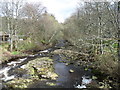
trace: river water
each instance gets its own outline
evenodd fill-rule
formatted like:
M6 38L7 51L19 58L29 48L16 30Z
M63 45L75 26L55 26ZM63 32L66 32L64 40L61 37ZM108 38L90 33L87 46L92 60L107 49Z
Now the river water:
M57 80L57 85L60 86L64 87L65 88L86 88L86 85L90 83L91 83L92 79L91 80L92 72L91 74L90 70L86 71L85 72L84 67L80 66L77 66L73 64L67 65L65 65L67 64L60 61L63 61L61 57L58 55L54 55L54 57L53 57L55 61L54 60L54 65L55 71L59 76ZM70 72L70 70L73 70L73 72Z
M88 70L86 71L83 66L78 66L74 64L66 65L66 63L61 61L66 61L67 63L67 60L63 60L61 57L61 55L57 54L52 57L54 60L54 67L55 71L58 75L59 76L56 81L57 86L56 87L58 86L59 88L59 86L65 88L86 88L86 85L92 82L91 75L92 77L92 74L90 70ZM15 73L11 71L15 69L16 68L20 68L24 67L25 64L29 61L39 57L43 57L50 53L52 51L58 48L63 47L65 43L64 42L64 41L59 42L61 43L55 44L57 45L53 48L55 49L51 48L50 48L46 50L40 51L41 52L44 54L40 54L30 55L26 57L17 59L18 60L12 61L4 65L2 69L0 69L0 73L1 81L3 82L7 82L17 77L18 75ZM74 72L70 72L71 69ZM39 83L41 82L36 82ZM36 86L35 88L37 88Z

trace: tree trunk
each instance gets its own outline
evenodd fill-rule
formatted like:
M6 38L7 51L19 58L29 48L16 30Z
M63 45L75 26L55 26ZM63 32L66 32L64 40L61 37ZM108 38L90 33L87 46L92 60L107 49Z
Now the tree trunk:
M118 58L120 62L120 0L118 3L118 20L117 18L118 22Z

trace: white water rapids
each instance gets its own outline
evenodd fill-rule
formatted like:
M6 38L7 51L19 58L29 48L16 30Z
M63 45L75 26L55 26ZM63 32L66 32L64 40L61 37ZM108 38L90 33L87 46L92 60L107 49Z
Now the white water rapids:
M27 57L19 59L16 61L12 61L8 63L7 62L7 67L0 69L0 76L2 76L2 78L0 78L0 80L5 81L5 82L11 80L15 78L15 75L10 76L9 77L8 72L12 67L13 69L16 65L21 63L27 59ZM42 53L46 53L50 51L48 50L39 51ZM29 55L29 57L34 57L38 55L42 55L40 54L36 54L34 55ZM19 68L25 68L25 65L23 65Z
M80 85L75 86L75 88L87 88L86 85L90 83L91 83L92 79L85 76L83 76L82 79L82 84Z
M18 61L13 61L9 63L7 63L8 66L0 70L0 76L4 76L1 78L0 79L1 80L2 80L6 82L7 81L14 79L16 77L14 75L10 76L8 75L8 71L12 68L13 68L18 64L26 60L28 58L21 58L23 59L19 59Z

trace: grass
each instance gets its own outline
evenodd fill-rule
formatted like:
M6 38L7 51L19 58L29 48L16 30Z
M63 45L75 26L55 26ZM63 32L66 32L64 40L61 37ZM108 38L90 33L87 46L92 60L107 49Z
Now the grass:
M11 52L12 55L17 55L21 53L17 51L16 51Z

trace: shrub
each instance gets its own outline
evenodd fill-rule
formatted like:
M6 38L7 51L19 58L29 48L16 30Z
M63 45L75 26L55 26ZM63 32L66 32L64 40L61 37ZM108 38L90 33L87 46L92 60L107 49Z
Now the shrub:
M106 54L96 55L96 64L98 68L99 69L103 72L107 74L109 74L115 77L116 76L118 75L118 60L116 59L118 59L116 55L116 58L113 54L109 53L104 53Z

